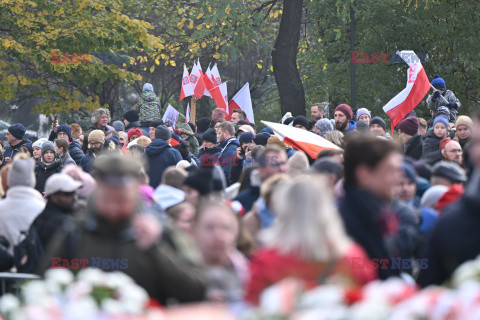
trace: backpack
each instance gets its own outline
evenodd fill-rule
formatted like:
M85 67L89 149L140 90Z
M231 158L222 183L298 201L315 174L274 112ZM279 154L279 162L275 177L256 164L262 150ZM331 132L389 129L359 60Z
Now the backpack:
M22 231L21 234L25 237L18 245L14 247L14 262L18 273L34 273L38 266L41 260L43 253L44 249L39 235L35 227L32 226L29 231Z

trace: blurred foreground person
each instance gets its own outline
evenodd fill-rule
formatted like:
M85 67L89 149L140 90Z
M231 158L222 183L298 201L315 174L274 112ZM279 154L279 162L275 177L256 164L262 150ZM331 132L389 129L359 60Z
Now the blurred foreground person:
M332 196L328 189L325 179L317 177L300 176L292 180L279 184L273 194L273 210L276 214L276 221L271 228L264 230L263 237L265 248L258 251L252 257L250 268L251 276L247 287L246 300L254 304L258 304L261 292L266 288L287 277L298 277L306 282L307 286L314 287L333 275L345 283L362 285L376 278L375 270L370 265L366 255L362 248L349 239L343 228L340 216L333 205ZM361 263L368 263L358 268L351 262L358 259Z
M141 214L139 189L140 165L134 161L117 155L109 157L99 157L95 162L92 174L97 181L97 186L85 207L76 213L77 220L64 227L53 237L44 257L40 270L42 273L53 265L74 268L74 261L78 262L75 268L79 268L78 261L86 261L88 266L94 266L109 270L121 270L133 278L136 283L145 288L151 297L156 299L161 303L198 301L203 299L205 290L205 276L199 267L175 254L170 247L161 241L161 227L153 216ZM77 257L81 260L71 260Z

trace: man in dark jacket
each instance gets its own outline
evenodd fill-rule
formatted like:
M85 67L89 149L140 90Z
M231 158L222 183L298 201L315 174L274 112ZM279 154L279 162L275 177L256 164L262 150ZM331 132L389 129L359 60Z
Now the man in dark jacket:
M68 175L60 173L51 176L47 181L45 185L45 196L47 200L47 203L44 210L33 222L32 227L35 228L40 238L42 247L45 249L56 231L61 228L67 218L73 214L74 208L76 201L76 191L81 187L81 183L76 181Z
M210 128L203 133L203 141L202 145L199 150L197 157L200 163L200 166L205 167L210 167L219 162L219 160L221 149L217 145L217 137L216 132L214 128Z
M392 205L395 188L402 175L402 156L391 142L373 137L359 137L350 141L345 151L345 178L344 182L345 196L341 202L339 208L347 233L360 245L364 248L369 257L378 263L377 273L380 279L385 279L393 275L399 274L404 265L402 260L408 260L412 255L419 241L418 228L418 218L413 210L404 204L398 202Z
M226 181L229 181L230 168L235 161L237 149L240 145L238 141L235 137L235 128L233 124L229 122L223 122L218 125L217 134L217 138L220 143L219 148L221 149L219 162L225 174Z
M165 169L170 166L175 166L182 158L181 154L170 145L171 137L171 131L164 125L160 125L155 130L155 139L147 147L145 151L145 155L148 165L148 173L151 187L155 188L160 184L162 175Z
M90 147L86 155L81 159L80 165L85 172L90 173L92 165L95 159L103 152L104 148L105 141L105 137L104 133L100 130L93 130L88 137L88 143Z
M399 136L402 143L402 147L405 155L414 159L419 160L422 156L423 144L423 140L418 131L419 123L417 117L408 117L400 122L398 126L399 132L400 132Z
M139 163L118 155L100 158L95 162L92 173L98 184L86 206L76 213L77 220L64 227L52 238L39 269L42 274L53 265L62 266L77 261L78 266L95 267L107 270L120 270L128 275L152 297L164 305L168 303L200 301L204 298L206 282L204 273L195 261L180 253L173 252L170 246L161 240L161 226L154 216L141 213L139 205L141 201L139 190L141 167Z
M83 152L80 144L78 141L74 140L71 134L71 130L69 126L65 125L61 125L57 127L56 131L52 131L49 137L50 142L56 139L65 139L69 141L69 150L68 152L77 165L80 165L82 158L85 156Z
M12 125L7 129L6 138L9 144L5 149L3 154L4 158L3 164L11 163L15 155L19 152L21 147L25 145L30 145L31 150L31 143L29 140L23 139L26 131L25 127L22 124L18 123Z

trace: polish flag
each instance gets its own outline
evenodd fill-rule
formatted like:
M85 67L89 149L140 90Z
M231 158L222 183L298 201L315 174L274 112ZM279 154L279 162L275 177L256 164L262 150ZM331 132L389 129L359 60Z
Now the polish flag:
M430 88L430 83L420 60L413 51L406 51L396 52L409 66L407 74L407 83L406 87L383 107L384 112L391 118L391 128L392 132L397 124L403 120L405 116L413 110L422 100L428 92Z
M188 102L187 105L187 106L185 118L185 123L189 123L190 121L190 107Z
M190 82L193 88L193 96L198 99L201 99L205 90L205 84L203 80L203 75L201 67L199 60L198 63L196 62L193 67L190 76Z
M217 107L225 110L228 115L228 100L227 83L225 82L217 86L210 91L211 94L213 99L215 100Z
M219 72L218 68L216 63L212 68L211 70L211 74L214 85L217 86L221 84L222 82Z
M312 132L300 129L283 124L265 121L262 120L261 122L272 129L277 137L278 136L281 141L283 141L296 149L304 151L307 155L313 159L316 159L319 153L323 150L327 149L338 150L343 150L337 146L329 141L318 135Z
M181 92L180 96L180 100L182 100L186 97L192 96L194 92L193 88L190 82L190 77L187 69L185 65L184 66L184 70L182 79Z
M214 86L212 82L211 70L210 65L209 65L204 75L203 74L203 79L206 87L203 95L208 97L212 98L212 97L209 91L212 89L213 89Z
M250 123L254 123L254 118L251 98L250 94L249 83L247 82L237 93L228 104L228 108L229 110L228 114L231 115L234 109L240 109L244 111L247 115L247 119Z

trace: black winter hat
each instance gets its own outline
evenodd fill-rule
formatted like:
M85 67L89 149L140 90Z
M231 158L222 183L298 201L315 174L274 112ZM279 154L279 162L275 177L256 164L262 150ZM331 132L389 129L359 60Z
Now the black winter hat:
M308 120L305 116L296 116L293 122L293 126L300 125L304 127L308 130L310 130L311 129L310 124Z
M264 132L263 132L256 135L255 136L253 140L257 146L258 145L266 146L269 138L270 138L270 135L268 133Z
M432 177L437 176L445 178L450 180L456 183L462 182L462 183L467 181L467 177L464 169L463 169L456 163L444 161L440 161L434 165L432 172Z
M216 130L213 128L211 128L207 130L203 133L202 139L203 137L203 141L211 142L212 143L217 144L217 137Z
M374 124L380 125L385 131L386 129L386 125L385 121L381 118L377 116L375 117L371 120L369 125L370 127Z
M206 117L202 118L201 118L196 121L197 128L197 132L199 133L206 132L210 125L211 120L208 118L204 118Z
M19 140L23 140L26 130L26 128L21 124L19 122L8 127L8 132L17 139Z
M139 120L139 113L135 110L129 110L124 114L124 118L128 121L131 122L135 122Z
M184 180L183 184L196 190L201 194L199 195L204 195L208 194L213 191L212 176L212 170L207 168L199 168L199 169L189 172L188 177Z

